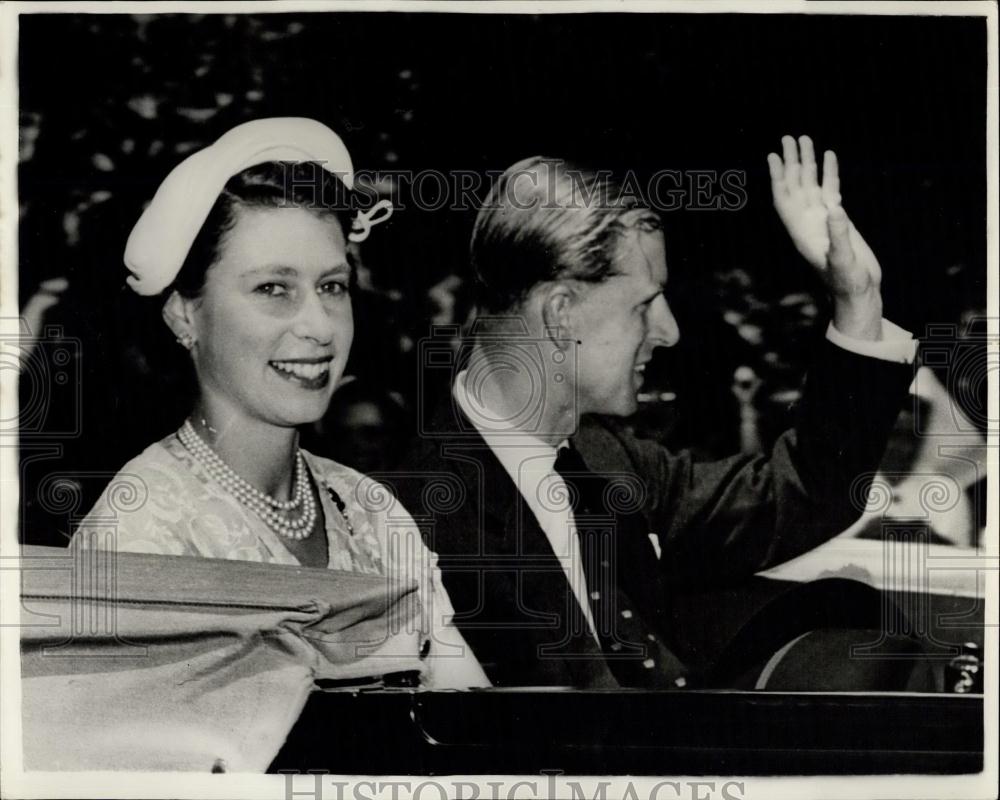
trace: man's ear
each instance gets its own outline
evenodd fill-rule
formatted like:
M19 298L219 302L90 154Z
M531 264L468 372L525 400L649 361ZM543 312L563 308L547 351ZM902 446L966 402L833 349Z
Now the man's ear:
M191 301L181 296L177 291L173 291L168 298L163 307L162 314L164 320L175 336L178 342L187 349L191 350L197 342L196 328L193 316L193 305Z
M561 350L566 350L571 342L576 339L572 312L574 300L574 294L571 288L562 282L554 282L547 290L543 298L542 307L542 317L547 337L551 340L554 346Z

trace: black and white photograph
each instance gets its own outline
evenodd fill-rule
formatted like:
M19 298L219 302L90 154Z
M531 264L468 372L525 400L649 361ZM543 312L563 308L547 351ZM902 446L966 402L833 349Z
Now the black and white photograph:
M276 2L4 3L0 8L0 347L2 464L0 796L331 798L738 800L779 797L997 797L997 397L1000 354L997 297L997 6L991 2Z

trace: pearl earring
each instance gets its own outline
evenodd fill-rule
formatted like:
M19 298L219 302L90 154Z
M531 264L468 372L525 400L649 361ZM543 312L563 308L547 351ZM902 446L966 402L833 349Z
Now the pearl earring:
M195 343L194 337L189 334L185 333L177 337L177 342L182 345L186 349L191 350Z

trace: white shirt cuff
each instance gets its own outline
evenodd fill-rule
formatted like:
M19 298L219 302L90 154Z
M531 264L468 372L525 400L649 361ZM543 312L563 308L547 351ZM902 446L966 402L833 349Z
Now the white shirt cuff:
M882 338L878 341L862 340L847 336L836 329L832 322L828 326L826 336L829 341L841 348L860 355L900 363L912 364L915 359L917 344L911 333L901 328L888 320L882 319Z

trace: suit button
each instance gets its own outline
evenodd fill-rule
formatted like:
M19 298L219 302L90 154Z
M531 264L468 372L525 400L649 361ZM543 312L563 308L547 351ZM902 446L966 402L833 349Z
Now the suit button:
M654 668L655 664L654 659L648 658L643 661L643 665L645 669L650 669Z
M633 613L630 609L626 609L621 612L621 616L625 619L630 619L633 617Z

